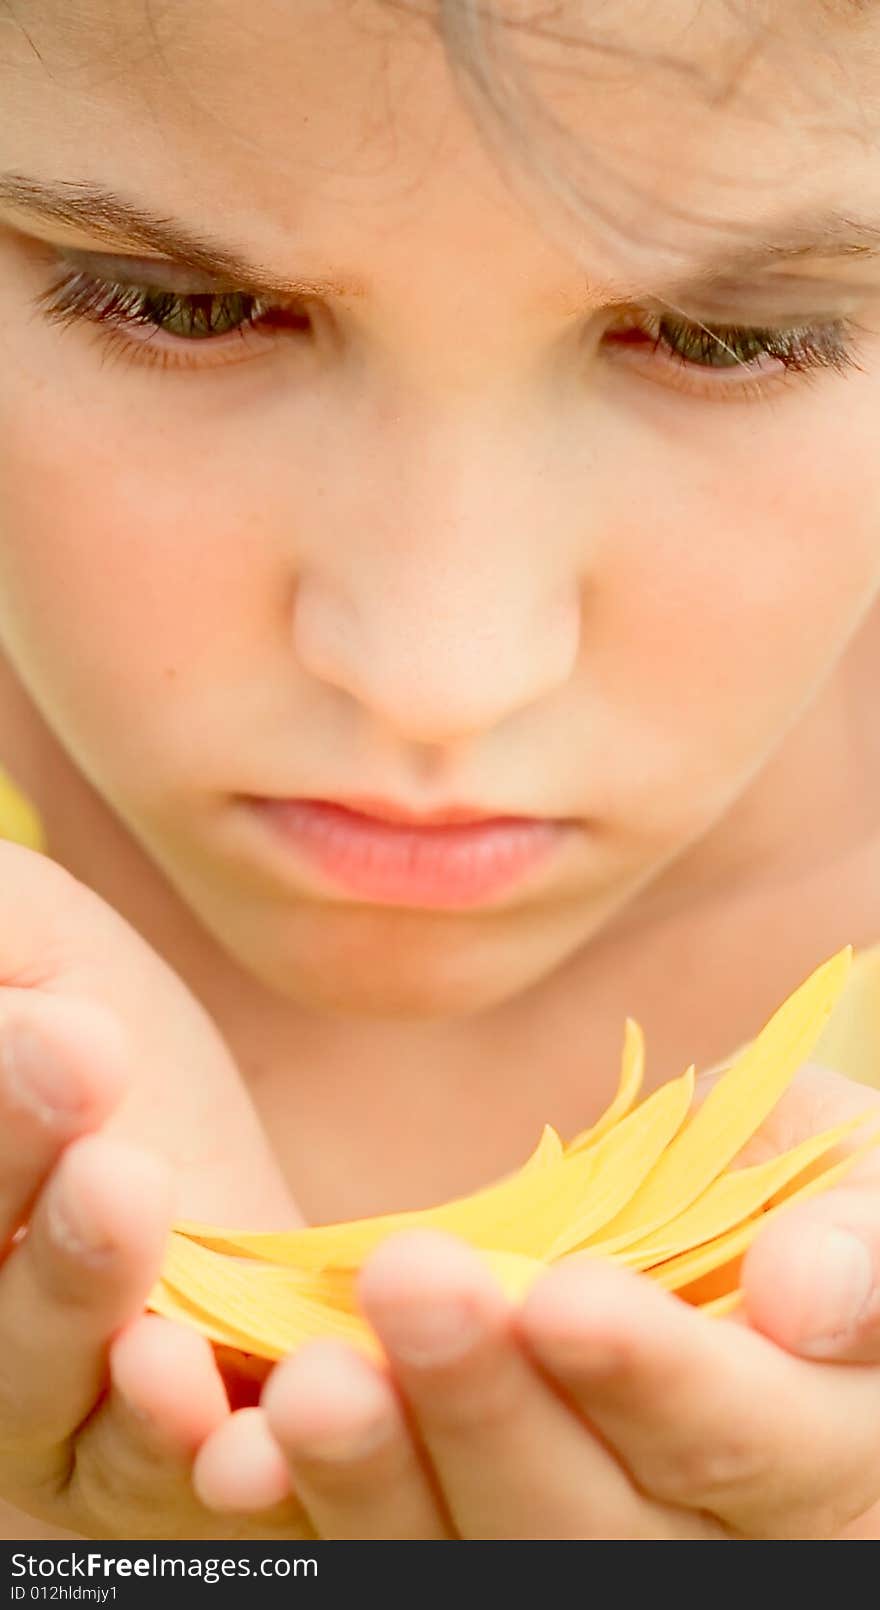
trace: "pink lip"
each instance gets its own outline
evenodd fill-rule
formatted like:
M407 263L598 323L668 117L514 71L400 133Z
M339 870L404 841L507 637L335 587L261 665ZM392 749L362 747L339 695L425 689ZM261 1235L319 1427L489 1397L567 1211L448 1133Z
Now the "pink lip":
M255 799L252 804L286 843L333 885L377 903L457 908L475 905L521 881L554 851L569 825L558 820L508 816L488 816L462 805L414 817L412 812L383 801L359 799L359 809L331 801Z
M427 812L419 812L375 796L349 796L329 801L300 800L292 803L326 805L375 820L417 828L432 826L443 826L516 820L534 821L536 818L501 816L463 805L454 805Z

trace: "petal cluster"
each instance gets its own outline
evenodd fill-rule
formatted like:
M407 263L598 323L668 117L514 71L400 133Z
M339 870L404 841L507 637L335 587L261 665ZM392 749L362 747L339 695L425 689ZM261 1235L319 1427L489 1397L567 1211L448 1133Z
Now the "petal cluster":
M699 1103L695 1103L695 1066L639 1101L644 1073L644 1038L636 1021L626 1019L618 1092L598 1122L566 1143L547 1125L532 1155L517 1172L474 1194L428 1209L275 1233L227 1230L193 1222L177 1223L148 1307L199 1330L213 1341L264 1359L277 1360L312 1336L334 1334L378 1358L381 1346L357 1308L356 1279L359 1268L379 1242L399 1229L430 1226L456 1234L483 1255L510 1299L518 1300L548 1265L573 1256L596 1256L624 1263L712 1313L726 1313L736 1304L739 1260L761 1225L789 1204L834 1184L876 1140L841 1154L841 1144L862 1119L835 1126L760 1164L735 1167L737 1156L766 1119L817 1041L846 984L853 951L847 946L823 964L789 997Z

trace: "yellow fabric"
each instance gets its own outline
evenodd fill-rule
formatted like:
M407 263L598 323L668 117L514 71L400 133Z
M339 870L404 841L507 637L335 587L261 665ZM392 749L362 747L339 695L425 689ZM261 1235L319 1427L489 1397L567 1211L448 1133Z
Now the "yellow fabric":
M856 954L845 989L810 1059L860 1082L880 1089L880 947L879 943ZM32 804L4 770L0 767L0 835L38 850L45 851L45 840L41 821ZM746 1048L742 1045L716 1065L714 1071L727 1067Z

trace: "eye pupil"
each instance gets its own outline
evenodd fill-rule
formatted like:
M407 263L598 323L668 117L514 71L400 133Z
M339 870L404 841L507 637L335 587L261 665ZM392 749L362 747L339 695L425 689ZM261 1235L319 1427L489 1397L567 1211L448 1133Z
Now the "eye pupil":
M242 293L203 293L184 296L163 293L150 300L145 310L150 321L168 334L187 340L209 339L224 335L251 321L254 316L254 299Z
M765 333L758 330L730 329L723 327L703 327L666 318L659 322L660 339L685 361L705 367L727 368L750 363L769 350Z

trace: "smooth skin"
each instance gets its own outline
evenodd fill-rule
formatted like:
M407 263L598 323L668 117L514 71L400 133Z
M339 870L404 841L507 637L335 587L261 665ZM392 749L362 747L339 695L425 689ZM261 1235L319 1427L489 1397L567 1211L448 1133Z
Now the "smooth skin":
M271 1373L261 1394L195 1333L142 1310L159 1269L177 1187L186 1215L214 1206L225 1223L236 1198L246 1222L268 1226L298 1219L228 1058L198 1005L115 912L50 860L0 842L5 909L1 1014L0 1239L6 1250L0 1271L0 1494L30 1517L86 1537L675 1538L874 1536L880 1523L880 1282L875 1261L855 1291L829 1282L821 1264L822 1235L852 1231L856 1250L880 1249L877 1160L858 1163L845 1187L794 1209L759 1238L742 1266L745 1307L738 1323L714 1321L627 1271L577 1258L548 1271L518 1308L509 1304L476 1254L456 1238L428 1230L392 1236L366 1262L358 1287L362 1306L386 1350L382 1369L337 1341L310 1342ZM766 1154L867 1109L880 1116L880 1096L826 1070L807 1067L743 1156ZM158 1156L117 1138L136 1079L133 1048L150 1040L169 1128ZM219 1117L172 1167L174 1091L187 1067ZM140 1003L124 1018L108 997Z
M876 1365L880 1352L876 1202L880 1165L871 1155L854 1166L846 1186L793 1209L758 1236L742 1263L743 1302L734 1322L713 1320L628 1270L579 1257L555 1267L539 1280L519 1307L510 1305L477 1255L450 1235L418 1230L392 1237L368 1260L359 1282L360 1302L386 1349L388 1369L334 1340L313 1341L273 1371L259 1407L237 1411L207 1439L195 1463L195 1489L217 1509L244 1502L244 1481L264 1503L295 1491L324 1538L860 1539L876 1537L880 1519L880 1412ZM740 1160L757 1160L816 1130L819 1122L871 1109L880 1124L880 1098L819 1067L807 1066Z
M176 1216L227 1217L234 1201L246 1221L272 1228L297 1222L299 1217L224 1043L195 999L114 910L50 859L0 840L0 977L0 1247L0 1493L9 1503L56 1529L89 1537L239 1536L204 1510L193 1495L189 1468L201 1443L257 1385L220 1366L207 1340L155 1316L140 1316L161 1265L168 1229ZM256 1534L249 1525L240 1535L276 1536L271 1519ZM283 1535L297 1535L289 1504ZM129 1133L150 1143L133 1145Z
M830 207L850 222L880 216L875 17L869 8L780 6L758 50L724 4L606 7L607 52L534 46L535 84L573 135L553 149L592 208L577 223L487 150L426 19L374 0L168 0L14 0L0 20L0 174L30 181L0 202L0 755L45 819L51 862L9 847L3 877L66 880L70 904L23 928L13 883L3 883L4 1008L31 1011L64 1058L63 1118L11 1106L0 1310L9 1340L0 1426L10 1536L33 1524L89 1536L292 1535L501 1535L876 1536L877 1322L824 1313L818 1249L825 1228L855 1231L854 1293L873 1316L880 1286L880 1192L868 1173L766 1236L745 1263L748 1324L708 1321L611 1270L554 1270L513 1318L463 1247L383 1246L364 1273L363 1300L388 1348L393 1386L346 1356L306 1351L271 1375L262 1405L190 1335L140 1314L171 1210L238 1224L316 1222L442 1202L520 1165L547 1120L568 1136L592 1120L612 1092L626 1013L646 1029L650 1084L722 1058L833 950L880 938L880 459L880 272L872 257L812 241ZM566 818L569 844L546 874L483 909L455 914L347 900L276 849L244 808L243 795L353 794ZM248 333L208 341L49 320L44 305L62 273L207 295L217 284L92 222L51 219L26 202L61 179L68 199L95 185L286 278L315 282L302 318L276 305ZM688 316L741 326L853 323L860 366L787 374L773 361L721 370L635 338L662 292L751 236L782 237L797 210L803 255L686 297ZM458 1364L414 1366L391 1340L391 1311L438 1312L442 1296L461 1299L479 1332ZM365 1395L390 1430L384 1465L303 1462L305 1439L363 1425ZM99 1259L56 1237L62 1200L116 1250ZM822 1071L822 1123L875 1097ZM791 1096L794 1134L817 1127L815 1088ZM502 1397L483 1425L486 1363ZM719 1464L699 1464L710 1411ZM797 1356L817 1332L832 1362ZM184 1394L165 1389L178 1349Z

